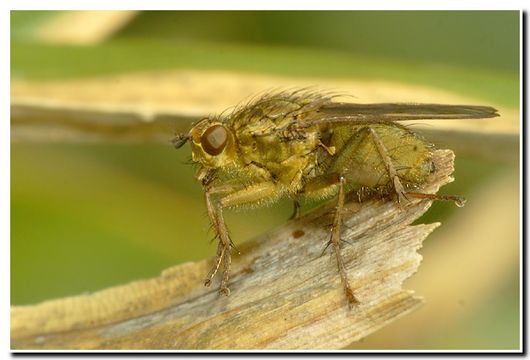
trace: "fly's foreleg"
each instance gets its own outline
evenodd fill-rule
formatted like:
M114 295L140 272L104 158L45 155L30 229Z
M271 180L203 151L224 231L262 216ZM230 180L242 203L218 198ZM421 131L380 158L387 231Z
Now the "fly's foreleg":
M272 200L281 195L276 189L276 184L272 182L264 182L245 188L224 186L224 187L206 189L205 194L207 212L217 237L219 241L214 263L205 281L205 286L209 286L223 263L223 269L219 292L225 295L229 295L230 291L228 285L230 277L231 259L231 252L233 245L226 226L223 215L223 209L258 201ZM226 194L217 200L212 199L212 194Z
M222 213L222 209L217 205L212 202L211 196L211 192L207 190L205 193L207 212L217 237L219 240L216 255L213 266L204 282L205 286L210 286L212 280L218 271L222 261L224 265L223 270L223 277L219 288L219 292L228 296L230 292L227 286L231 262L231 257L230 252L231 242Z

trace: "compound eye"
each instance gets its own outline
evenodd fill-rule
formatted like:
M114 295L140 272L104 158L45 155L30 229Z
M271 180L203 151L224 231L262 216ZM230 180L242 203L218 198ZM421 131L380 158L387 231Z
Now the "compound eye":
M217 155L221 153L226 145L228 137L227 130L221 125L214 125L209 128L202 134L201 139L201 143L203 150L210 155Z

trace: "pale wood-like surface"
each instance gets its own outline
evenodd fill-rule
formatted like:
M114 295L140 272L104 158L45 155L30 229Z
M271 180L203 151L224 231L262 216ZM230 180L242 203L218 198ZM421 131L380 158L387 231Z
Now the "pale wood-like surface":
M417 308L422 302L412 291L401 289L402 282L417 270L422 258L417 252L426 236L440 224L409 225L430 207L431 201L413 201L401 207L390 201L377 200L360 204L349 202L342 238L347 241L342 251L350 280L360 304L350 309L342 290L335 260L330 248L323 256L322 251L328 239L334 204L329 204L243 245L240 254L234 257L230 297L219 297L215 288L204 288L202 282L211 264L211 259L179 265L168 269L156 278L138 281L89 294L47 301L36 305L11 307L11 345L13 349L313 349L338 349L364 337ZM448 150L438 150L435 154L436 171L424 190L433 193L442 185L452 181L454 154Z

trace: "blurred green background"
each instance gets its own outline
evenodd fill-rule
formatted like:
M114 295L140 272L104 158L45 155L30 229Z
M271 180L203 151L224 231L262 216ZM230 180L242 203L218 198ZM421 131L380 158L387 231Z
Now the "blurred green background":
M433 86L515 109L519 108L519 13L514 11L418 12L333 11L241 12L156 11L139 13L121 29L101 43L84 46L53 44L42 41L38 36L41 28L61 14L53 11L13 11L11 15L11 79L68 79L137 71L188 68L203 70L214 69L287 75L296 77L313 76L335 78L380 79ZM195 181L193 168L185 164L189 157L187 148L176 152L170 145L142 144L46 144L12 143L11 149L11 304L29 304L52 298L77 294L156 275L169 266L210 256L214 253L200 187ZM473 309L465 323L458 324L443 337L421 339L415 342L418 348L518 348L519 313L517 263L512 275L502 286L508 290L485 300L485 309ZM517 153L513 163L496 162L489 159L457 156L456 182L444 187L443 193L469 195L484 183L516 168ZM252 217L245 213L229 213L226 217L236 243L281 224L290 215L291 203L282 202L275 207L253 211ZM449 204L436 203L420 222L444 221L459 211ZM422 251L429 252L428 240Z

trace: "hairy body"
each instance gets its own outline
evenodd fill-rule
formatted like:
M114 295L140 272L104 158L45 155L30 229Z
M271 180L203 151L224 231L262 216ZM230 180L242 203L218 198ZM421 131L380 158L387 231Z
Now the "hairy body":
M295 217L298 213L300 200L322 199L336 197L338 203L330 240L336 254L339 271L347 298L352 304L356 302L340 254L340 232L342 209L346 194L354 193L360 201L375 196L394 196L398 202L409 196L463 202L459 197L433 195L413 192L423 185L434 168L432 160L433 146L395 120L430 119L478 118L497 116L496 110L489 107L427 104L357 104L334 102L334 97L321 93L299 90L266 95L236 109L228 116L214 116L203 119L193 126L188 134L177 136L173 143L179 148L189 139L192 149L192 160L199 165L197 175L205 190L206 204L209 216L219 241L215 264L205 282L208 286L223 262L224 270L219 291L228 295L231 243L222 213L225 208L261 206L287 196L295 202Z

